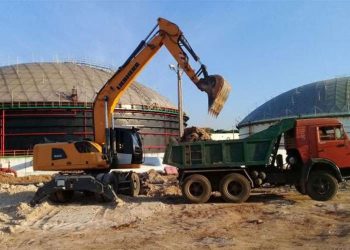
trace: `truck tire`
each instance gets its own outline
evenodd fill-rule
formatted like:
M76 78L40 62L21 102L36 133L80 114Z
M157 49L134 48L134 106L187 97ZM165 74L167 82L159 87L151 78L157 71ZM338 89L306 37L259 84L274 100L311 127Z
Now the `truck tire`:
M319 201L326 201L332 199L336 194L339 188L337 179L332 175L331 174L324 171L314 171L316 172L312 172L308 180L306 188L307 194L313 199Z
M249 198L251 189L251 186L249 180L244 176L240 174L236 173L232 173L225 176L224 176L219 185L221 194L223 199L227 202L229 202L240 203L245 201Z
M211 184L207 177L204 176L199 174L195 174L188 176L184 181L184 182L182 186L182 192L185 198L191 202L194 203L204 203L208 201L211 195L212 191L212 189Z

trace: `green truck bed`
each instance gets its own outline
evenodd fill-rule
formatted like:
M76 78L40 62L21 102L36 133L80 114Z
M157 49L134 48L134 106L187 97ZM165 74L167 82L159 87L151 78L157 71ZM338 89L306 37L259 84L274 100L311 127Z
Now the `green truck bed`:
M278 143L281 135L295 126L295 119L284 119L268 128L245 139L218 141L206 141L170 144L167 147L164 157L163 163L174 166L180 169L212 168L219 167L235 167L259 165L268 165L276 143Z

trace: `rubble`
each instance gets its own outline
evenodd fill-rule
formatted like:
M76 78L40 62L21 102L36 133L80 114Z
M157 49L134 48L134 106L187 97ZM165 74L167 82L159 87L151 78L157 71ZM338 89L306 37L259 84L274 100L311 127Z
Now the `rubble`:
M205 129L192 126L193 127L189 127L185 128L184 133L181 139L181 142L190 142L201 141L210 140L211 138L210 133L208 133Z
M177 175L166 175L158 172L154 170L151 170L146 173L144 173L140 175L141 187L141 193L139 194L153 197L172 196L180 196L181 194L181 190L178 184Z

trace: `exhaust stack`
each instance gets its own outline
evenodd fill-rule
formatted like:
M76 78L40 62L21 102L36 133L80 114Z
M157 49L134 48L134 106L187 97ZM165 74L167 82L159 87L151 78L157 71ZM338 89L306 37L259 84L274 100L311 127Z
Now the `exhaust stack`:
M208 113L214 116L217 117L221 111L226 101L231 90L231 86L222 76L218 75L210 75L208 76L200 79L196 84L198 88L202 91L205 91L208 95Z

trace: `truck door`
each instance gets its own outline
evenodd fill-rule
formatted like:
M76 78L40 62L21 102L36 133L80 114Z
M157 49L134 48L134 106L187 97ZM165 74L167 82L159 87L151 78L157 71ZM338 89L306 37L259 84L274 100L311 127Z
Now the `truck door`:
M309 160L311 155L312 159L313 158L317 158L318 156L318 131L316 126L309 126L308 128L307 141L309 153L310 155L307 155L309 156L302 158Z
M318 143L317 145L318 157L327 159L335 163L339 168L346 167L350 166L350 147L348 139L346 133L341 125L335 125L333 126L322 126L318 127Z

